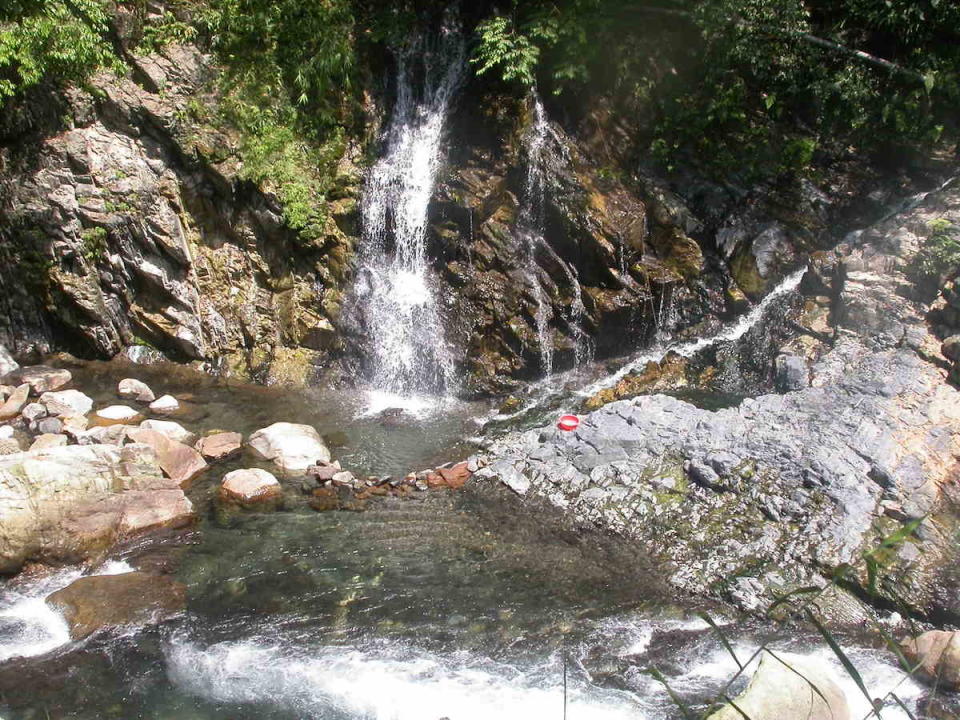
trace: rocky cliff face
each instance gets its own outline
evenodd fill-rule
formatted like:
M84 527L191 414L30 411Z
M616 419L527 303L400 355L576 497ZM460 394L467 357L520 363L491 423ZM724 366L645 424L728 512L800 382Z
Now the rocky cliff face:
M576 432L565 434L545 428L506 438L479 460L490 464L478 474L504 482L520 494L544 497L577 517L635 540L641 548L667 563L676 586L720 596L748 609L764 609L782 594L801 586L826 585L841 572L842 586L881 606L896 607L930 620L956 622L960 614L952 588L956 578L957 476L960 465L960 392L946 381L948 365L929 319L939 323L946 304L938 299L931 308L910 278L912 264L933 219L959 220L960 192L950 190L928 197L923 204L862 233L853 234L834 252L820 255L802 287L809 293L800 320L815 333L800 336L783 346L779 362L784 394L765 394L720 411L705 410L666 395L648 395L612 403L586 416ZM842 618L850 609L850 603L834 602L831 609Z
M100 74L90 90L35 97L5 110L0 130L0 341L19 356L65 350L87 357L109 357L137 345L151 346L174 360L199 362L212 370L269 382L305 383L345 365L348 378L368 338L340 313L342 297L350 289L356 248L363 142L349 143L323 204L322 228L300 233L287 225L276 188L244 180L238 132L217 118L223 68L193 45L171 45L150 55L133 55L129 77ZM694 337L746 308L812 251L831 243L828 227L843 208L833 199L853 192L838 186L826 191L792 178L746 191L690 178L670 186L642 171L632 129L601 103L581 121L545 122L542 152L534 159L528 137L537 120L532 102L511 99L474 80L464 89L448 131L448 158L430 208L431 255L464 395L503 394L550 368L557 370L641 346L660 330ZM535 161L543 166L534 247L523 240L530 168Z
M344 176L341 201L333 202L325 230L309 241L283 224L281 204L270 191L240 179L236 133L197 120L216 107L218 67L193 46L170 46L159 53L135 58L138 81L103 73L94 80L92 92L73 90L58 98L38 97L8 111L0 141L0 285L4 298L0 312L0 341L19 355L65 349L87 356L111 357L132 345L150 345L177 360L198 360L242 375L267 380L305 381L338 345L333 325L353 243L348 220L359 175Z

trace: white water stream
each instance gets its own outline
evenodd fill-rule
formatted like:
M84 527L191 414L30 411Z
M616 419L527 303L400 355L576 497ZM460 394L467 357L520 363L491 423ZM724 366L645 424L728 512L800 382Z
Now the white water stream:
M541 251L548 253L564 272L572 297L569 313L565 318L574 343L575 366L579 367L589 359L589 338L581 326L585 310L577 271L551 248L545 237L545 221L547 145L551 138L556 138L539 95L533 91L531 99L533 111L533 121L524 137L527 171L516 231L521 244L524 277L536 304L534 317L542 371L548 379L553 373L554 340L550 325L553 315L550 299L540 280L536 254Z
M46 603L47 596L66 587L84 575L113 575L126 573L134 570L126 562L112 561L88 573L76 568L68 568L31 580L21 582L0 594L0 662L19 657L32 657L49 652L70 642L69 628L62 615Z
M784 295L793 291L798 287L806 270L805 266L787 276L756 305L734 323L725 327L716 334L681 343L672 343L665 345L658 345L642 353L613 373L592 383L578 392L582 395L590 396L602 390L613 386L623 378L631 373L642 369L651 361L660 362L668 353L673 352L688 358L705 349L726 342L733 342L740 339L763 319L769 307Z
M420 720L425 717L455 720L525 720L556 717L571 720L654 720L678 714L663 684L636 668L623 676L629 689L613 689L594 682L580 660L584 648L569 648L565 689L563 653L554 652L539 658L496 660L468 649L439 655L401 642L381 641L351 646L301 647L267 636L204 646L184 636L174 636L165 651L169 677L179 688L205 700L223 703L268 704L294 712L301 718L360 717L372 720ZM895 666L883 651L847 648L848 657L853 661L872 697L885 698L879 720L906 720L909 716L888 694L892 692L913 712L924 689ZM601 621L590 635L588 645L601 644L623 659L639 656L651 649L658 632L706 631L708 625L700 620L656 620L626 614ZM738 672L737 662L719 642L708 640L691 648L682 673L670 675L670 688L682 698L710 697ZM837 658L827 649L808 649L791 642L773 644L775 650L800 654L824 668L839 685L849 704L851 718L867 718L872 709L854 680L847 675ZM751 659L759 647L748 642L735 642L732 649L741 663ZM756 657L742 675L744 681L754 673Z
M399 407L419 404L410 398L447 395L454 384L452 357L446 343L426 246L428 209L441 161L442 138L451 103L465 67L465 42L457 29L448 25L441 30L438 40L431 45L417 39L397 55L397 98L385 136L385 152L368 174L362 200L363 241L356 287L357 307L369 336L366 348L371 385L378 397L372 404Z

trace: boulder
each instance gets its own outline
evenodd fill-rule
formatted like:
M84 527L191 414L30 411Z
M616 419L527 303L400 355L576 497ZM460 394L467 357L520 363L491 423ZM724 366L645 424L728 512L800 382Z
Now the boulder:
M453 489L458 489L464 486L470 478L472 474L468 467L466 462L461 462L449 468L440 468L435 471L442 479L445 485Z
M17 370L4 377L4 381L11 384L29 384L32 395L41 395L47 392L59 390L69 384L72 379L72 375L68 370L54 368L46 366L29 366Z
M68 439L65 435L59 434L40 434L34 441L30 447L30 452L38 451L56 447L64 446L68 444Z
M77 641L105 628L120 626L137 626L159 622L176 615L185 610L186 586L166 576L145 574L139 571L120 574L82 577L46 598L49 605L62 613L70 629L71 637Z
M220 489L223 498L240 502L241 504L258 503L273 500L282 496L282 489L276 477L265 470L253 468L236 470L225 475Z
M917 675L940 688L950 690L960 690L960 632L954 632L933 630L926 632L915 638L906 638L901 645L905 656L910 663L917 666Z
M0 377L5 376L19 369L19 365L13 358L4 345L0 345Z
M173 480L182 488L188 486L193 479L207 468L207 464L199 453L188 445L178 442L159 432L144 428L129 428L126 435L136 443L143 443L152 447L156 452L159 464L167 476Z
M279 422L257 431L250 436L248 445L257 456L274 462L284 474L295 477L304 475L309 467L318 463L329 463L331 458L330 452L316 430L308 425Z
M112 405L97 411L92 418L92 422L96 425L100 426L121 425L132 425L141 421L143 417L138 411L127 406L119 405Z
M88 415L93 406L93 400L88 396L77 390L56 391L44 392L40 397L40 401L45 405L49 414L53 416L68 417L76 417Z
M156 461L146 463L130 475L123 475L122 454L120 448L101 445L67 445L0 458L0 573L17 572L27 559L48 562L73 562L85 559L105 549L118 539L159 527L177 527L189 522L193 516L190 502L173 482L164 478Z
M944 356L950 360L955 361L960 361L960 335L954 335L945 339L940 350Z
M155 431L167 436L172 440L192 446L196 442L197 438L196 434L188 430L178 423L173 421L155 420L145 420L140 425L141 428Z
M171 414L177 411L180 406L178 401L172 395L164 395L149 404L149 408L151 412L161 415Z
M120 381L118 385L118 395L122 398L144 403L152 403L157 398L149 386L138 379L127 378Z
M214 462L223 460L240 452L243 439L241 433L229 432L223 432L210 435L199 440L195 446L205 459Z
M850 720L849 707L843 690L830 675L828 668L824 663L788 653L772 653L764 650L758 667L745 691L734 700L736 707L728 703L709 716L708 720L742 720L741 711L752 720Z
M0 421L12 419L21 413L27 403L31 387L27 384L21 384L13 392L0 408Z
M5 456L20 454L23 451L24 447L19 438L15 436L10 436L8 437L0 438L0 455Z

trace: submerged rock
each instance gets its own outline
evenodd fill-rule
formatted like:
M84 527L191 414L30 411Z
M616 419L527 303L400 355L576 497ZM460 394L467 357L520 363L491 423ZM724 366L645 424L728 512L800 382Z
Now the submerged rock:
M240 433L230 432L214 433L205 437L196 442L195 447L206 460L213 462L221 461L239 453L242 448L243 437Z
M934 630L922 634L915 638L908 638L901 643L904 655L911 665L918 666L917 673L922 679L946 690L960 690L960 632L953 632Z
M137 379L128 378L120 381L118 385L118 395L125 399L129 399L144 403L152 403L156 398L155 394L147 384Z
M279 422L257 431L250 436L248 445L258 457L272 461L288 476L303 476L309 467L318 463L329 463L331 459L330 452L317 431L308 425Z
M181 424L174 421L147 419L140 424L141 428L158 432L166 436L175 441L193 446L197 440L197 434L186 429Z
M803 657L786 653L764 651L758 667L745 691L733 701L736 707L729 703L709 716L708 720L743 720L744 714L752 720L849 720L851 713L844 693L822 662L815 662Z
M153 575L140 572L131 572L120 574L83 577L49 596L45 602L62 613L70 629L71 636L75 641L84 638L102 629L121 626L138 626L160 622L178 614L184 610L186 602L186 586L163 575Z

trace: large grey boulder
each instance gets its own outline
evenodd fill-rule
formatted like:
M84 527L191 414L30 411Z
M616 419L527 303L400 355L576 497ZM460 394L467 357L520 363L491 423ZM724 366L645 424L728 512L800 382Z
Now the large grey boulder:
M155 457L139 455L136 463L126 462L128 450L104 445L70 445L0 457L0 573L16 572L28 560L56 562L81 560L107 548L118 539L156 528L181 526L193 519L192 505L177 485L163 477Z
M709 716L708 720L743 720L743 713L752 720L849 720L850 712L846 697L842 689L833 678L828 666L797 655L764 651L759 666L745 691L734 700L736 708L728 703Z
M331 454L316 429L308 425L279 422L257 431L250 436L248 444L251 449L258 457L273 461L286 476L300 476L306 473L307 468L318 463L330 463Z

